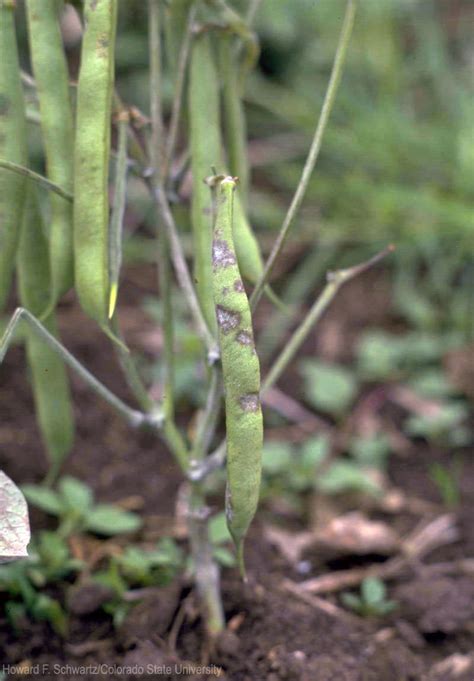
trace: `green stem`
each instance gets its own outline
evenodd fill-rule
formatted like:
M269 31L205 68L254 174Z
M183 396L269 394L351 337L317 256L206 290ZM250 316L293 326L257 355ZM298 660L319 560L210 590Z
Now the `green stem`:
M205 493L201 482L193 482L191 491L188 517L189 533L194 564L196 584L205 619L205 624L209 637L212 639L225 629L225 620L221 598L219 569L213 557L211 543L209 537L209 527L208 522L210 510L205 503Z
M6 160L0 159L0 167L6 170L25 177L35 182L44 188L60 196L64 199L70 202L73 202L73 195L63 188L47 179L47 178L33 171L26 167Z
M64 362L84 380L89 386L95 392L124 418L132 427L136 428L147 425L157 431L161 426L161 414L147 414L129 407L91 374L41 323L37 318L24 308L19 307L15 311L8 324L0 343L0 365L12 341L17 326L22 320L26 322L34 333L40 337L44 342L62 358Z
M339 84L354 22L356 7L356 0L349 0L347 6L342 28L331 74L323 105L310 149L303 170L299 183L278 236L266 263L262 274L254 289L250 299L251 306L253 311L258 304L265 286L268 281L276 261L282 250L291 226L302 202L319 154L323 137L335 99Z
M262 383L262 393L274 385L295 355L313 327L319 320L343 284L371 267L393 251L393 246L389 246L366 262L350 268L328 273L327 278L327 283L321 294L316 300L305 318L292 335Z

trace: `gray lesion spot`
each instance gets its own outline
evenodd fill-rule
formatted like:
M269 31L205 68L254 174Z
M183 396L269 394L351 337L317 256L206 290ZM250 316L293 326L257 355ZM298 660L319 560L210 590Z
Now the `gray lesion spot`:
M238 327L240 323L241 319L240 313L231 310L222 306L218 305L216 307L216 312L217 322L223 334L227 334Z
M245 293L245 289L241 279L236 279L234 283L234 290L237 292L241 293Z
M254 413L259 411L260 407L260 401L258 393L250 393L245 395L244 395L239 398L239 402L241 407L244 412L249 412Z
M250 332L246 331L241 331L237 334L236 338L237 342L245 346L249 346L253 347L254 343L252 334Z
M229 247L227 241L219 239L215 239L213 242L212 251L212 258L214 270L221 267L225 268L236 264L236 260L235 255Z

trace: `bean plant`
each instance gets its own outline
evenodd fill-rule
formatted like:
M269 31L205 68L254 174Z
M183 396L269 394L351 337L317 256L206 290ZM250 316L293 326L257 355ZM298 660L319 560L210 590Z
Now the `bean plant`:
M250 1L246 17L224 0L148 0L149 52L149 113L121 100L114 83L115 44L119 0L86 0L75 2L83 27L78 83L71 83L60 31L62 3L55 0L25 0L32 74L21 72L15 32L15 0L0 0L0 29L2 52L0 75L0 306L5 306L16 267L20 304L8 323L0 345L1 363L21 323L26 329L27 358L31 372L38 421L50 461L47 483L54 483L72 446L74 429L66 366L76 373L134 429L150 429L168 446L189 485L188 524L196 587L209 636L216 637L225 625L219 582L219 570L209 532L211 513L206 501L206 481L213 470L227 466L226 521L236 547L240 570L245 576L243 544L258 504L263 439L262 396L276 383L342 285L384 257L390 247L367 262L328 274L326 285L300 324L297 306L287 310L296 327L280 355L260 377L258 338L255 343L251 320L264 292L274 304L278 303L268 284L299 210L318 155L340 81L355 16L356 0L348 0L325 98L299 182L268 259L264 259L249 220L250 178L243 99L246 75L257 62L259 47L250 23L258 3ZM159 291L162 308L162 399L155 401L144 383L119 328L119 285L128 173L133 173L146 187L154 213ZM86 369L61 343L55 319L58 302L73 287L83 309L109 337L138 408L127 405ZM171 300L175 277L202 346L203 381L207 394L190 430L177 427L175 394L176 320ZM39 106L39 121L46 162L45 177L30 168L23 86L35 87ZM175 201L184 202L180 189L189 161L192 177L190 216L193 244L191 263L186 257L175 215ZM169 69L175 90L169 116L163 116L163 68ZM217 441L221 421L225 422L225 439ZM47 221L40 207L49 202ZM113 202L108 202L113 175ZM189 144L183 155L181 142Z

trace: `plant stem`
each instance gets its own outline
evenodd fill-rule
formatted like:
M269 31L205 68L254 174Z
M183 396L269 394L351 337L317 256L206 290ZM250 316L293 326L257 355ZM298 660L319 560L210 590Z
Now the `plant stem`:
M0 343L0 365L3 360L13 338L17 325L23 320L28 324L32 331L45 341L49 347L56 352L70 368L74 371L103 399L123 417L132 427L136 428L146 425L156 430L161 428L162 415L158 412L147 414L129 407L89 372L29 311L24 308L19 307L14 312L8 324Z
M213 558L208 526L209 509L205 504L205 495L202 483L194 482L191 491L188 517L189 533L194 564L196 584L205 619L205 624L209 637L212 639L225 629L225 619L222 604L220 588L220 578L219 569Z
M262 383L262 393L274 385L295 355L312 328L319 320L343 284L370 268L395 249L390 246L385 249L364 263L350 268L328 273L327 278L327 283L323 290L314 303L304 320L293 333Z
M170 209L168 200L162 188L154 188L149 184L153 199L160 213L168 233L171 250L171 255L177 278L180 285L185 294L190 310L195 322L197 331L207 349L209 363L212 364L219 359L219 351L217 343L209 329L203 316L200 307L185 258L172 213ZM149 182L148 178L144 178L147 183Z
M307 158L304 166L300 180L282 226L260 278L255 287L250 299L252 310L256 308L261 297L265 285L268 281L276 261L283 248L290 228L302 202L319 154L323 137L334 102L340 80L354 22L356 7L356 0L349 0L347 6L332 70L322 109Z
M190 468L203 458L208 449L214 435L217 422L219 417L222 392L221 372L218 365L213 365L210 370L210 375L209 388L204 412L200 418L191 455Z
M73 195L65 189L47 179L47 178L33 171L26 167L6 160L0 159L0 167L6 170L23 176L35 182L44 188L60 196L69 202L73 202Z

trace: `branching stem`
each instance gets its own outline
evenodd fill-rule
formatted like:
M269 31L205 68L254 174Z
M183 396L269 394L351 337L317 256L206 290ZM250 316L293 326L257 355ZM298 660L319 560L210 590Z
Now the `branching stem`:
M302 173L300 180L287 213L280 231L265 265L264 270L251 295L250 301L253 311L258 304L265 286L268 281L276 261L282 250L291 226L302 202L318 157L323 137L335 99L341 77L354 22L356 7L356 0L349 0L347 6L330 78L322 108L313 139Z

